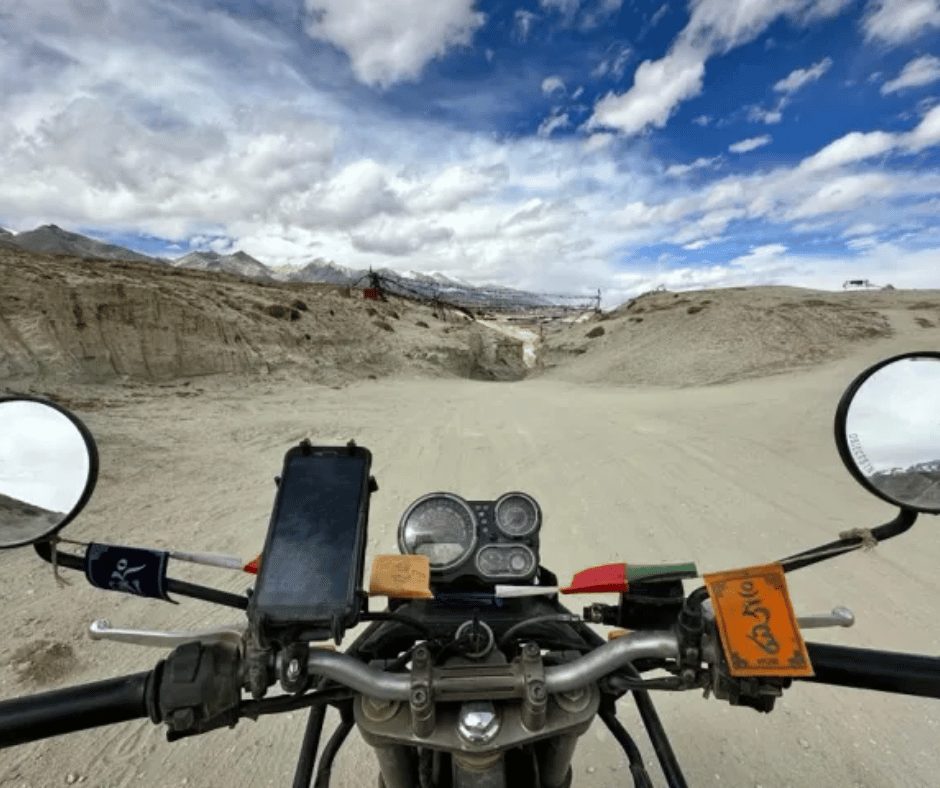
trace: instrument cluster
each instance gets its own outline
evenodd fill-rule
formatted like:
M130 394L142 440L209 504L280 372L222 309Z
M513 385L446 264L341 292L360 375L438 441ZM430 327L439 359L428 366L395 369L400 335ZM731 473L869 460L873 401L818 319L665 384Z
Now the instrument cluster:
M437 492L422 496L408 507L402 517L398 532L399 550L405 554L427 555L430 560L432 582L447 582L461 576L474 576L484 582L530 581L539 567L539 534L542 519L540 507L533 497L521 492L509 492L494 501L468 501L453 493Z

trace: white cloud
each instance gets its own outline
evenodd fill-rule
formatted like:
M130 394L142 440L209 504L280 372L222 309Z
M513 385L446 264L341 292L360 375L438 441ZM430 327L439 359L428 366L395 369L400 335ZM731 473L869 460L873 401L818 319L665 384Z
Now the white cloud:
M564 128L570 125L569 118L567 113L550 116L544 119L537 130L537 136L545 138L550 137L554 131Z
M733 144L729 146L728 151L735 153L742 153L751 151L755 149L769 144L772 140L771 135L763 135L746 139Z
M670 166L666 171L666 175L670 177L677 177L685 174L690 171L710 166L717 161L719 157L705 158L707 157L701 157L689 164L679 164Z
M779 104L777 108L770 110L757 106L752 106L748 108L748 119L753 122L763 122L769 125L780 123L782 119L782 113Z
M557 76L550 76L542 80L541 87L543 94L550 95L556 91L565 92L565 83Z
M440 226L430 221L411 219L403 220L399 218L390 221L387 217L380 217L362 226L358 231L350 234L352 246L361 252L374 253L396 257L413 254L428 247L450 241L455 233L451 228Z
M917 126L910 133L899 135L899 141L903 148L917 153L927 147L940 144L940 104L928 111Z
M807 198L789 210L787 214L788 218L795 219L851 210L865 203L889 196L897 190L897 184L891 177L878 173L842 176L826 182Z
M427 63L457 46L469 45L476 31L485 23L486 15L473 11L473 0L383 0L377 3L370 0L306 0L309 17L303 28L310 37L330 43L348 55L352 69L358 79L365 84L386 87L398 82L417 79Z
M684 249L693 251L698 250L722 240L721 236L714 236L716 237L705 238L683 245Z
M666 55L657 61L644 61L636 71L632 88L622 95L611 93L599 100L587 128L615 128L628 135L636 135L651 125L662 129L679 104L701 93L705 61L714 54L724 53L757 37L776 19L783 16L802 24L833 16L841 12L852 0L695 0L691 0L691 18Z
M858 250L870 249L878 245L879 241L877 238L869 236L867 237L853 237L846 241L846 245L851 249Z
M932 27L940 27L940 0L870 0L863 24L867 40L876 39L893 46L912 40Z
M571 95L571 100L577 100L584 92L584 88L580 85Z
M539 0L539 5L544 9L557 12L569 19L572 18L579 8L581 0Z
M605 149L615 140L615 135L608 133L594 133L585 142L583 148L586 153L591 153Z
M515 11L514 17L515 23L514 31L517 38L523 42L527 41L535 22L539 19L537 14L521 9Z
M816 153L801 162L800 169L807 171L817 171L830 169L886 153L896 145L894 134L876 131L871 133L852 132L832 142Z
M780 92L791 94L799 90L807 84L817 80L827 72L831 67L833 62L831 58L827 57L808 68L794 70L785 78L774 84L774 90Z
M693 123L702 126L707 126L711 122L712 118L706 115L701 115L693 118Z
M773 264L787 251L787 247L782 244L770 244L754 247L748 252L729 261L728 266L738 266L750 270L760 270L769 264Z
M646 60L638 67L634 77L634 85L627 93L620 95L609 93L595 104L594 112L588 123L588 128L616 128L629 135L635 134L652 125L662 129L675 108L680 102L701 93L704 64L695 53L685 49L679 49L657 61Z
M626 71L626 67L633 54L633 49L627 45L619 45L608 48L608 54L591 72L591 77L598 78L609 76L617 80L621 79Z
M834 141L800 163L799 167L800 171L817 172L831 169L888 153L898 148L913 152L918 152L926 148L940 143L940 104L929 110L914 129L906 133L893 133L878 131L865 133L851 132Z
M880 91L883 95L911 87L917 87L929 84L940 79L940 58L929 55L924 55L907 63L898 77L883 84Z
M597 6L591 10L584 13L579 26L581 30L590 30L605 22L611 16L621 8L623 0L600 0Z
M682 35L686 40L703 46L712 52L724 52L755 39L776 19L783 16L798 24L804 25L818 20L830 18L840 13L853 0L750 0L691 0L692 16Z
M854 224L841 233L841 237L850 237L864 235L871 235L879 231L882 227L869 222L863 222Z
M457 164L444 167L437 175L429 179L418 177L407 182L402 189L404 201L410 212L420 214L435 214L439 212L451 212L468 202L490 194L506 181L509 175L508 169L504 164L476 167Z

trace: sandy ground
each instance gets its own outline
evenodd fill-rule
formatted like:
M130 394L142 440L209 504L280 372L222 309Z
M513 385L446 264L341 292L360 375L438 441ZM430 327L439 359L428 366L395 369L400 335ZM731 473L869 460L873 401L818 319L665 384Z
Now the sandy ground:
M67 536L253 557L263 541L284 450L305 436L320 443L355 439L372 450L380 490L373 498L367 565L375 554L394 552L397 521L409 503L427 491L451 490L470 498L494 498L512 488L534 494L543 509L542 561L566 582L575 571L601 563L694 560L703 572L764 563L835 538L840 530L885 523L895 512L857 486L842 466L832 440L832 417L841 391L864 366L897 351L938 347L939 330L916 323L904 304L884 313L893 330L841 343L836 358L719 385L623 386L602 379L600 355L586 368L561 367L561 352L542 376L518 382L407 378L364 380L339 389L300 380L287 371L258 376L218 375L163 383L35 384L75 408L97 437L102 462L97 491L86 510L68 529ZM689 693L657 695L660 712L691 786L935 786L940 768L940 705L935 701L798 683L768 716ZM237 620L238 613L187 599L178 606L92 589L74 572L68 589L57 588L50 568L27 549L0 553L0 600L7 635L0 644L0 697L11 697L152 668L162 651L87 639L87 626L97 618L134 628L193 629ZM289 784L306 717L296 712L168 745L162 729L142 720L0 751L0 786L256 786ZM940 654L939 547L935 517L923 516L912 531L868 553L859 553L789 575L790 592L799 613L821 612L845 604L857 614L855 628L813 631L810 640L932 654ZM599 722L583 738L575 759L576 786L630 785L622 752ZM376 768L369 750L354 732L338 757L333 786L374 785ZM173 575L241 593L251 584L247 575L171 562ZM620 702L621 719L635 733L657 785L662 779L631 701ZM554 346L609 342L617 328L594 340L583 339L590 325L572 327ZM625 313L599 325L629 321ZM572 609L596 600L583 596Z

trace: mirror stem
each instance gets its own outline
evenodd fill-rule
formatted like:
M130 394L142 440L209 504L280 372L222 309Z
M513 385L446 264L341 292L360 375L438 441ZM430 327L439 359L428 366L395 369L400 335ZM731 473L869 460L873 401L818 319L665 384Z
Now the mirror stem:
M864 540L863 536L851 536L794 555L779 561L786 573L854 550L863 544ZM907 531L916 520L918 513L913 510L902 508L898 516L893 520L885 524L878 526L870 531L872 537L878 542L882 541Z
M166 586L168 591L176 594L243 610L247 610L248 596L243 596L167 577ZM56 561L58 566L84 571L84 561L82 557L56 550ZM48 563L52 563L52 547L49 541L34 542L34 548L37 554Z

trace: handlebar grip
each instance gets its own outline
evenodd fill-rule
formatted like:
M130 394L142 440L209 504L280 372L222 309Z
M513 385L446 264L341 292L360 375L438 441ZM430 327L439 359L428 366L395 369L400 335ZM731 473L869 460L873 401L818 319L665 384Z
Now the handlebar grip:
M0 749L80 730L148 717L147 698L154 671L147 671L106 680L0 702Z
M800 680L925 697L940 698L940 658L918 655L808 642L806 644L815 675Z

